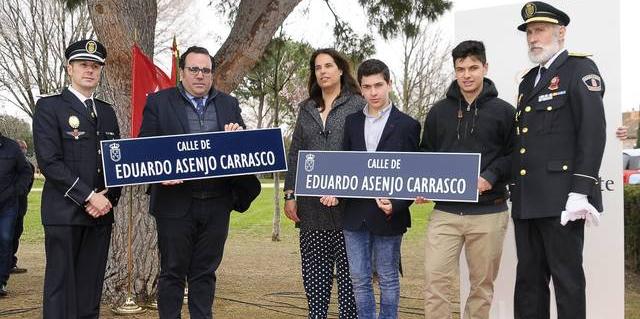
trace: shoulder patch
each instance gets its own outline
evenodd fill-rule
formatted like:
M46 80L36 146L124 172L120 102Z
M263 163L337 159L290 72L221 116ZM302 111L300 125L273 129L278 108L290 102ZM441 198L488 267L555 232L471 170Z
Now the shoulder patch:
M52 93L51 93L39 95L39 98L45 98L50 97L57 96L61 95L61 92L54 92Z
M569 56L573 57L577 57L582 58L589 57L593 56L593 55L589 53L577 52L571 52L570 51Z
M585 85L588 89L590 91L602 91L602 83L601 78L599 75L595 74L589 74L583 77L582 76L582 80Z

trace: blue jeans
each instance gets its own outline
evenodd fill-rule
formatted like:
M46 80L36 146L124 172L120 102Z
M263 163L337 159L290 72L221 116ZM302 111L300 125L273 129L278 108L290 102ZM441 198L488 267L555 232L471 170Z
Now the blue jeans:
M5 201L0 203L0 285L5 285L9 277L10 266L12 262L13 250L14 227L18 211L17 198L13 197Z
M394 319L398 317L398 307L400 294L399 279L399 264L402 235L394 236L378 236L366 231L350 231L344 230L344 234L350 273L353 285L357 311L359 319L376 319L376 305L372 280L374 268L378 275L380 292L380 311L377 319Z

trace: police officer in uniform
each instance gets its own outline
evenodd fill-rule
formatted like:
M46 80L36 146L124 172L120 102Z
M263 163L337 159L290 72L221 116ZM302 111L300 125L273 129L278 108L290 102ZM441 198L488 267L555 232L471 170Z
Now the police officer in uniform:
M512 186L512 214L514 223L518 261L514 303L516 318L549 318L549 280L553 280L559 319L585 319L585 276L582 266L585 219L597 222L598 212L603 211L598 174L605 145L605 118L603 105L604 83L594 62L585 56L569 54L563 47L569 18L567 14L544 2L529 2L520 11L525 22L517 28L526 32L530 60L538 65L525 74L520 84L516 117L516 146L513 157L513 173L516 181ZM570 221L560 216L572 216Z
M41 212L45 235L46 264L43 303L43 318L98 318L104 276L114 216L111 208L117 204L120 194L120 188L104 188L99 145L100 140L119 138L119 129L115 112L109 104L94 97L93 93L98 84L107 53L105 47L95 40L83 40L71 44L64 53L68 62L67 69L71 85L58 94L43 97L37 102L33 122L34 143L38 165L46 179L43 190Z

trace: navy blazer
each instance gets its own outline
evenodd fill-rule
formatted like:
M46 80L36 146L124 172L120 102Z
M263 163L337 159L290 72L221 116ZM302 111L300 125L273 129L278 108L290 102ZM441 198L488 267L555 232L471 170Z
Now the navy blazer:
M534 87L538 67L532 68L523 78L520 84L517 111L515 121L516 128L515 147L512 156L512 175L515 182L511 185L512 217L520 219L559 217L564 209L569 193L573 192L587 195L590 203L599 211L603 210L599 172L606 141L606 125L603 98L605 86L595 62L582 55L571 55L565 50L556 59Z
M400 235L406 232L407 228L411 226L409 207L414 201L408 200L392 200L392 214L388 218L377 205L375 199L347 199L343 220L345 230L358 231L367 230L376 235L387 236ZM390 113L379 142L376 151L399 152L414 152L418 151L420 128L419 122L392 106ZM343 145L343 151L367 151L364 133L365 116L363 112L357 112L346 117Z
M186 110L191 103L178 87L173 87L149 95L143 113L143 119L139 137L184 134L191 133L189 128ZM172 217L183 217L188 211L192 198L192 181L186 181L180 185L164 186L159 183L151 185L149 190L150 196L150 213L155 216ZM222 200L227 201L230 210L244 211L248 209L251 202L260 192L260 183L254 175L245 175L236 177L225 177L208 180L216 184ZM221 131L226 123L237 123L245 127L241 114L241 110L237 99L227 94L218 91L212 88L209 93L206 104L216 109L218 126Z
M64 89L61 93L44 97L38 100L33 120L34 144L38 166L46 179L43 189L41 211L43 225L69 225L86 226L112 223L114 219L112 212L98 218L91 217L85 210L85 201L92 191L102 191L104 187L101 158L98 153L100 140L121 138L115 112L110 104L94 98L97 120L92 119L86 106L69 89ZM106 194L113 206L117 205L121 191L121 187L112 187Z

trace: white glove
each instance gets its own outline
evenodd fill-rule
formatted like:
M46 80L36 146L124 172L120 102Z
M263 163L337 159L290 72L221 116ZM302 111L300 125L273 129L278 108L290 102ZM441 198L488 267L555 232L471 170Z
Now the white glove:
M561 214L561 225L566 225L570 221L574 221L580 219L585 219L588 227L592 223L596 226L598 226L600 218L600 213L588 202L587 195L571 192L573 193L569 193L567 201L565 206L565 210Z

